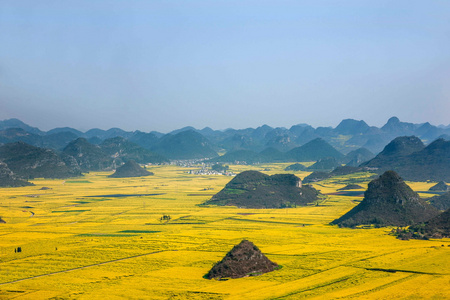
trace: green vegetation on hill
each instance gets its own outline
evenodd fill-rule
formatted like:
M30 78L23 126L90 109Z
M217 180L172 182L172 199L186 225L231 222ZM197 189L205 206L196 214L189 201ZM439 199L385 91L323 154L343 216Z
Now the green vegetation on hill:
M16 142L0 146L0 160L7 164L8 168L18 176L28 179L41 177L44 178L66 178L70 177L81 176L79 169L70 167L62 160L60 156L50 149L45 149L29 145L23 142Z
M341 167L336 167L333 171L329 172L316 171L305 177L303 181L306 183L308 183L320 181L336 176L340 176L352 174L354 173L367 171L367 169L363 168L348 166L339 166Z
M342 166L341 165L336 158L328 157L330 158L326 158L320 159L315 163L306 169L311 170L328 170L330 171L340 166Z
M394 230L394 234L398 236L399 239L419 239L442 238L450 238L450 208L444 212L424 223L415 224L407 229L400 229Z
M307 168L304 165L297 163L290 165L284 169L287 171L306 171Z
M294 161L302 162L303 161L317 161L317 160L329 157L337 159L341 159L344 155L338 151L320 137L309 142L302 146L294 148L287 153L288 157Z
M217 153L212 148L212 146L209 141L198 132L191 130L186 130L173 135L172 134L168 134L162 137L157 144L151 150L171 159L195 159L216 157Z
M208 205L228 205L249 208L278 208L293 207L307 204L313 202L318 199L319 192L312 187L307 185L299 187L301 180L293 174L278 174L270 176L257 171L244 171L231 180L223 189L203 204Z
M114 160L97 145L90 144L85 138L79 138L69 143L64 149L63 153L70 156L74 157L77 163L83 172L95 171L108 170L112 170L114 167Z
M345 187L337 189L338 190L346 190L359 189L363 189L363 187L359 185L355 184L349 184L345 186Z
M254 164L261 163L265 162L264 158L259 154L253 151L249 150L235 150L237 151L232 151L223 155L224 156L219 156L211 159L210 161L213 162L220 162L238 164Z
M438 209L441 210L445 210L450 209L450 192L447 192L447 193L429 198L426 200L432 205Z
M6 164L0 161L0 187L17 187L34 185L33 183L23 180L17 176L10 170Z
M438 181L450 181L450 147L450 141L439 139L424 147L423 143L416 137L398 137L386 146L384 150L373 159L361 165L362 166L373 168L376 172L381 173L387 170L393 170L399 173L404 179L412 181L425 181L429 180Z
M362 148L357 149L350 152L343 158L342 162L347 165L356 167L365 162L375 157L375 156L372 152L367 149L362 147Z
M133 160L139 163L154 163L152 164L159 163L168 162L168 159L161 155L157 154L134 143L129 141L122 137L116 137L104 140L100 145L101 149L107 154L111 157L115 159L116 165L129 160Z
M450 189L448 185L447 185L445 181L441 181L439 182L435 185L431 187L430 187L429 191L449 191Z
M411 189L402 179L398 174L393 171L387 171L378 178L370 182L368 188L364 194L364 199L357 206L341 217L333 221L331 224L336 224L342 227L354 227L360 225L374 225L379 227L388 226L408 226L420 222L424 222L435 216L439 213L438 210L421 199L418 194Z
M118 168L117 169L112 175L111 175L107 177L116 178L138 177L154 175L153 173L146 170L139 166L140 165L133 160L129 160L123 165Z

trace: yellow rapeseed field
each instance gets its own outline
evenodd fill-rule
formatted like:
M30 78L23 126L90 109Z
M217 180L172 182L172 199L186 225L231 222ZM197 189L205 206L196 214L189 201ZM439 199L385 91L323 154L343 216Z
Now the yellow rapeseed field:
M187 174L188 169L176 166L154 166L148 168L156 175L142 178L118 179L107 178L110 173L90 173L83 177L64 180L33 179L35 186L19 188L4 188L0 190L0 215L7 223L0 225L0 299L309 299L450 299L450 239L401 241L388 234L392 228L343 229L327 224L359 203L363 198L338 195L326 195L316 203L303 207L283 209L245 209L233 207L208 207L198 206L220 190L232 178L224 176L202 176ZM235 245L245 238L251 240L268 258L283 266L279 270L259 276L218 281L204 279L203 275ZM359 174L335 178L313 185L324 194L330 194L350 183L356 183L366 188L372 174ZM288 163L253 166L231 165L230 169L235 173L247 170L259 170L271 175L283 172ZM408 183L415 191L427 191L434 183ZM310 173L295 172L301 179ZM161 220L162 215L169 215L171 220ZM116 197L118 193L127 197Z

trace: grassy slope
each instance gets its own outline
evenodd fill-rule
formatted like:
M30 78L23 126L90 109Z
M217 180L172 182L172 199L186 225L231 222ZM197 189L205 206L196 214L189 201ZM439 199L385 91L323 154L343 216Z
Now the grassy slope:
M168 299L203 299L207 297L214 299L263 299L280 297L284 299L313 298L347 298L390 299L394 296L416 298L444 298L450 294L449 280L450 240L412 241L400 241L387 234L391 229L341 229L326 224L348 211L362 198L329 195L320 205L286 209L240 209L232 207L216 207L206 208L197 206L222 188L231 178L223 176L198 176L185 174L186 169L173 166L156 166L149 169L156 174L151 177L131 179L114 179L105 177L111 173L92 173L81 179L67 180L34 180L34 187L0 189L0 215L8 223L0 225L0 262L0 298L32 299L47 299L53 297L91 299L109 297ZM206 280L201 277L236 244L244 238L251 240L272 260L282 265L283 269L260 276L224 281ZM366 188L368 180L361 182L348 176L314 184L323 193L332 193L354 180ZM288 164L258 166L231 166L232 171L270 168L267 174L281 173ZM118 198L85 198L84 196L110 194L145 194L164 193L157 196ZM408 183L415 190L426 191L433 183ZM160 223L159 218L168 213L173 219L166 224ZM402 272L385 272L378 269L394 269ZM308 172L297 172L297 176L304 178ZM20 246L23 252L14 254L14 249ZM52 190L38 190L44 186ZM25 197L38 194L38 197ZM43 275L33 279L26 278Z

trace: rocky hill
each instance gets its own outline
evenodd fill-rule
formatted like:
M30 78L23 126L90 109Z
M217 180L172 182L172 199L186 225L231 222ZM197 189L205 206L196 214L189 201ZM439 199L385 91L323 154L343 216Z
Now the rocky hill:
M278 174L270 176L257 171L244 171L231 180L223 189L203 204L208 205L227 205L248 208L277 208L294 207L298 205L305 205L318 199L319 192L312 187L307 185L301 185L301 180L293 174Z
M11 171L6 164L0 161L0 187L17 187L28 186L35 185L32 183L24 180L20 178Z
M304 165L297 163L289 165L284 169L287 171L306 171L307 169Z
M422 141L418 138L414 136L405 136L401 137L398 137L393 140L374 158L367 162L362 164L362 166L381 169L383 173L387 169L391 169L396 167L400 161L409 155L415 152L422 150L425 146Z
M336 167L333 171L329 172L319 171L315 171L306 177L305 177L303 181L304 183L308 183L315 182L331 178L335 176L342 176L360 172L365 172L370 171L366 168L347 166L338 166L340 167Z
M39 178L66 178L70 177L81 176L79 168L68 166L60 156L52 150L37 147L29 145L23 142L16 142L0 146L0 160L7 164L8 168L18 176L26 179Z
M157 144L159 139L157 135L153 133L147 133L139 131L135 131L131 137L129 138L129 142L130 141L137 144L142 147L149 150Z
M342 163L343 163L349 166L353 166L356 167L367 161L368 161L374 158L375 156L372 152L367 149L362 147L362 148L357 149L350 152L342 159Z
M212 148L212 146L209 141L198 132L191 130L186 130L173 135L171 134L167 134L160 139L157 145L152 148L153 151L171 159L176 159L180 160L191 159L210 158L218 156L216 152Z
M445 181L450 182L450 141L446 141L443 139L437 139L420 151L415 152L400 161L396 168L399 174L407 180L416 181L425 181L429 180L436 181Z
M320 170L321 171L329 171L333 170L341 165L337 159L336 158L328 157L330 158L326 158L320 159L315 163L306 169L308 169L308 171Z
M447 185L445 181L441 181L439 182L435 185L431 187L430 187L429 191L449 191L450 189L450 187Z
M364 199L354 208L338 219L334 220L331 224L336 224L342 227L354 227L360 225L390 226L408 226L420 222L424 222L437 215L439 211L421 199L403 180L398 174L393 171L387 171L378 178L370 182L368 188L364 194Z
M213 162L219 162L237 164L255 164L262 163L266 162L265 158L260 155L259 153L249 150L236 150L227 153L221 156L216 157L211 159L210 161Z
M385 147L385 149L373 159L361 165L362 166L373 168L376 172L381 173L387 170L394 170L407 180L416 181L425 181L429 180L438 181L450 181L450 142L443 139L439 139L424 147L422 142L416 137L400 137L395 139Z
M338 160L342 159L344 155L338 151L325 141L321 138L317 138L307 143L303 146L297 147L287 152L288 157L293 161L303 162L308 161L317 161L324 158L334 158Z
M222 260L215 264L209 272L205 276L205 278L210 279L235 278L240 278L248 276L261 275L261 274L273 271L279 268L277 264L269 260L260 250L260 249L251 242L247 240L242 240L239 244L233 247L225 256Z
M163 156L155 153L136 144L122 137L115 137L104 140L100 145L100 148L108 155L116 161L114 162L118 165L129 160L133 160L139 163L145 164L146 163L151 163L155 164L162 163L170 161Z
M144 169L137 163L133 160L130 160L118 168L116 170L113 174L107 177L116 178L139 177L154 175L153 173L148 171Z
M450 209L450 192L447 192L447 193L429 198L427 200L429 203L435 207L440 210L446 210Z
M359 185L355 184L348 184L350 185L346 185L345 187L337 189L338 191L345 190L361 189L363 189L363 187Z
M111 170L115 168L114 159L112 158L100 148L100 146L91 144L84 138L78 138L67 145L63 150L63 154L74 157L82 172L97 171Z
M343 135L357 135L366 133L370 128L370 127L367 123L362 120L345 119L340 122L340 123L335 129L336 132Z

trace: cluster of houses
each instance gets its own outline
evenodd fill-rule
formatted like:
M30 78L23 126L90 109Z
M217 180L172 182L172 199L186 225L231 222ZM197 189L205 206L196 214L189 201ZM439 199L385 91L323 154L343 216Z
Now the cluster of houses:
M219 172L214 170L203 168L200 169L187 171L188 174L199 175L217 175L232 176L236 176L236 174L232 172L228 171Z

